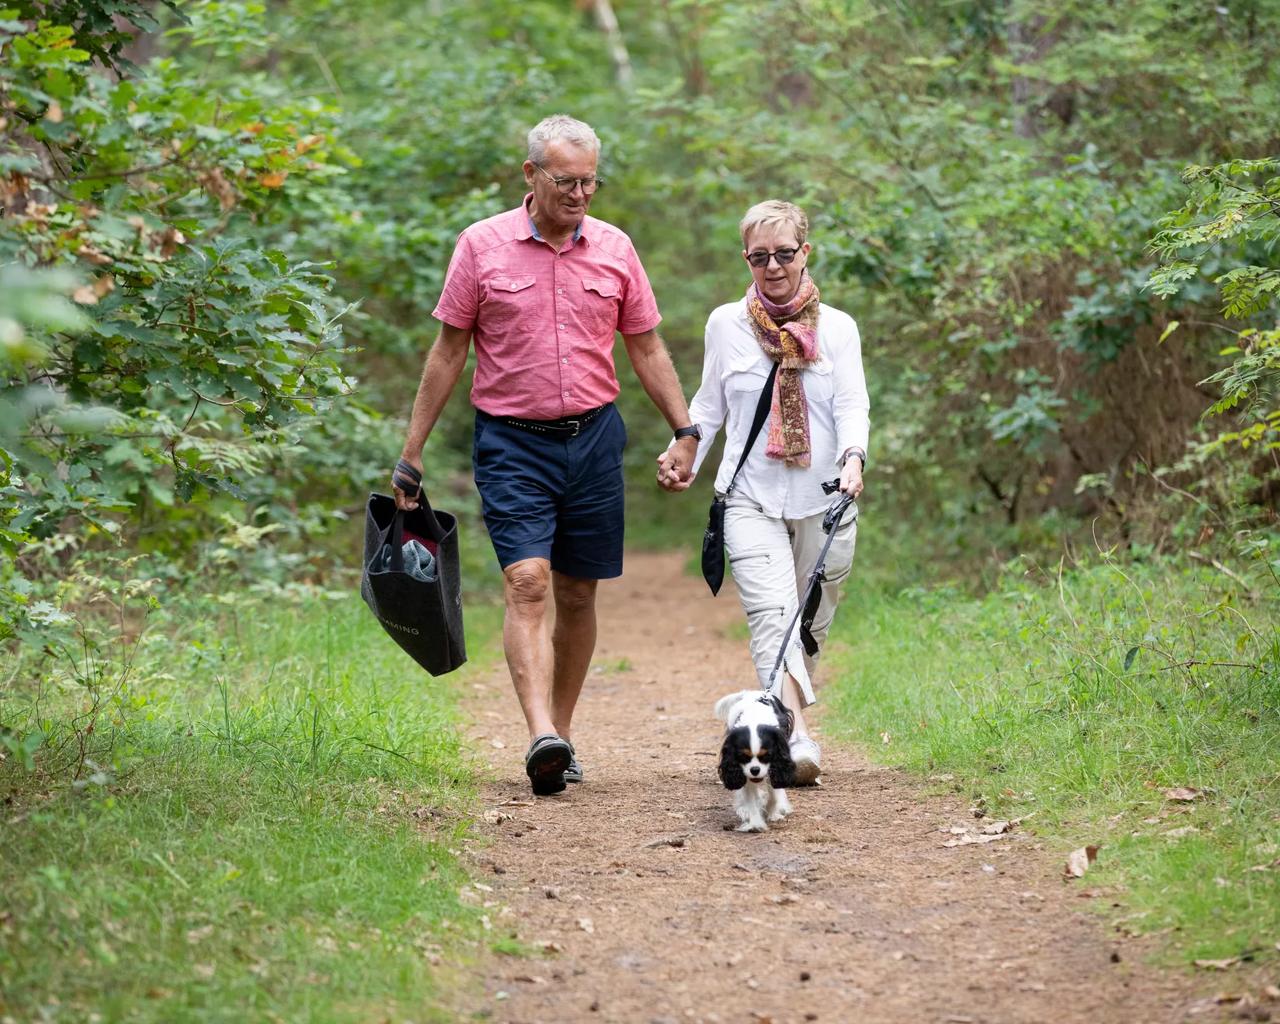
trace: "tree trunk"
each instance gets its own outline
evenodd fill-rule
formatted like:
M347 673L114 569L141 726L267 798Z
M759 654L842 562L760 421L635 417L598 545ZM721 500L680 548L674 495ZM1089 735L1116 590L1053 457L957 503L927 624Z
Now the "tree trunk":
M624 89L629 89L632 78L632 68L628 52L610 0L593 0L593 7L597 23L606 38L618 85Z

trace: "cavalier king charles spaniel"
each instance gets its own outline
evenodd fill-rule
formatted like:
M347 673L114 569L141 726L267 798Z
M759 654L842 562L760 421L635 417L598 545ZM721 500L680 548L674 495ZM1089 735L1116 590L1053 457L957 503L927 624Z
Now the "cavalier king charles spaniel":
M736 830L747 832L767 831L767 822L778 822L792 811L785 789L795 783L795 769L790 755L789 738L794 717L778 698L760 690L749 690L726 695L715 704L715 714L725 725L726 730L719 761L718 774L725 787L734 793L734 806L741 823Z

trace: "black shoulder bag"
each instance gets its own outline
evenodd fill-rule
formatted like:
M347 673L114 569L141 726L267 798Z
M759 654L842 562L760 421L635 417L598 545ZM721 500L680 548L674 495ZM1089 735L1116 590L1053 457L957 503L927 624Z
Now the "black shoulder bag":
M775 361L764 386L755 413L751 428L738 463L724 495L716 497L711 504L702 546L702 573L713 595L717 595L724 579L724 519L726 502L751 451L769 412L778 365Z

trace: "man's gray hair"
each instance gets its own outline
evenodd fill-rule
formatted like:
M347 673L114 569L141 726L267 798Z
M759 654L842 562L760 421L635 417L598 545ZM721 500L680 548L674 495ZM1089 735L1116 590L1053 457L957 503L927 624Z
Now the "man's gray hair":
M767 200L752 206L745 214L739 225L744 248L747 243L747 237L755 228L783 225L794 228L798 244L802 245L806 242L809 225L807 216L801 208L789 202L778 200Z
M586 123L563 114L557 114L545 118L528 132L528 160L539 165L545 163L547 144L554 141L563 141L599 154L600 148L600 140L592 128Z

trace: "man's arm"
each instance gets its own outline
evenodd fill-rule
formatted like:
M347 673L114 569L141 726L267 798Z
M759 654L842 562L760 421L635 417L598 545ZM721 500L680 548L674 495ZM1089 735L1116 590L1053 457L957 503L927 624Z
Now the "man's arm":
M650 330L639 334L623 336L630 360L645 391L673 430L690 425L691 419L678 377L668 351L656 330ZM667 489L674 489L671 485L686 482L690 476L697 449L697 438L687 437L675 443L670 450L671 457L664 473L659 473L659 483Z
M422 450L466 364L472 331L443 323L439 334L428 355L413 407L401 458L420 472L422 471ZM397 507L404 509L414 509L418 504L396 486L395 491Z

